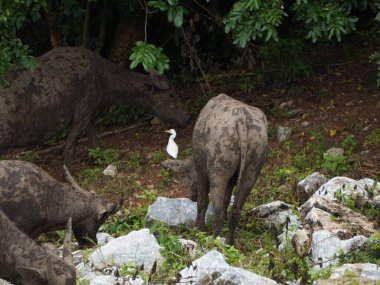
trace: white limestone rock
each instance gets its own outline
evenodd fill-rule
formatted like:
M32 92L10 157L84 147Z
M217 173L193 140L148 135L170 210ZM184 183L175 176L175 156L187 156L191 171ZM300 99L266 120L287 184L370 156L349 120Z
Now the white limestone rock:
M98 232L96 236L97 238L98 246L101 246L106 244L115 238L112 237L112 236L107 233L103 232Z
M369 200L369 195L365 188L366 188L364 183L360 183L353 179L345 177L334 177L324 184L316 191L314 195L321 196L332 201L339 201L345 197L346 195L350 195L352 199L362 205L366 204Z
M330 265L337 263L337 256L339 251L341 250L345 253L361 248L364 244L367 239L365 236L356 236L350 239L344 240L337 238L334 234L330 232L325 230L321 230L313 233L311 241L310 254L312 261L319 264L313 267L316 269L324 268Z
M264 219L265 222L271 225L276 225L274 226L283 225L289 220L292 215L292 210L289 205L281 201L275 201L273 202L256 207L250 211L249 211L248 215L254 218Z
M288 127L286 127L278 126L278 127L276 135L277 141L280 143L289 139L290 139L292 133L292 129Z
M197 203L187 198L174 198L158 197L154 203L148 207L148 211L146 217L147 221L154 221L156 220L167 224L173 226L183 225L187 225L192 226L195 222L197 214ZM206 219L209 220L211 216L212 211L211 207L209 207L206 214Z
M245 285L272 285L277 284L275 281L240 268L232 267L227 264L223 255L216 251L211 251L200 258L194 261L190 267L184 269L180 272L181 276L181 281L176 285L193 285L214 284Z
M160 253L160 247L155 237L150 233L149 229L140 229L142 230L132 232L125 236L122 236L114 239L105 245L99 248L89 255L89 261L92 266L99 270L102 270L107 267L115 265L120 266L124 264L133 264L138 267L144 264L144 270L149 273L156 260L159 267L163 259Z
M13 285L13 284L7 281L0 278L0 285Z
M106 176L108 176L115 177L117 174L117 166L111 164L107 166L106 169L103 170L103 174Z
M359 233L366 236L369 236L377 231L375 223L363 215L342 205L336 201L332 201L321 196L313 195L308 201L303 204L300 208L301 219L303 224L307 224L311 226L315 229L324 228L334 233L351 237L356 233Z
M371 280L375 280L379 281L380 279L380 267L375 264L367 263L360 263L356 264L345 264L339 267L333 269L333 270L329 279L335 279L343 277L346 272L348 272L355 273L356 277L366 278Z
M314 172L299 182L296 189L299 194L299 196L306 200L316 192L320 186L327 182L327 178L322 174L318 172Z
M131 279L133 278L130 278L124 281L123 278L117 278L113 276L109 275L100 275L93 278L89 284L90 285L115 285L119 284L126 285L141 285L145 284L143 280L142 279L138 277L134 280Z

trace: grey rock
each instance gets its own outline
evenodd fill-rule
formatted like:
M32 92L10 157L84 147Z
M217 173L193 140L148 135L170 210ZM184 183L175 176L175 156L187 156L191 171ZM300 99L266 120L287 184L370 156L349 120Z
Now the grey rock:
M333 148L328 149L323 155L324 159L325 158L328 156L330 156L334 158L339 156L343 156L344 154L344 149L340 148L333 147Z
M117 174L117 166L111 164L109 165L103 170L103 174L106 176L108 176L115 177Z
M295 249L298 256L303 257L307 255L309 250L310 239L309 234L311 233L307 230L302 228L297 228L299 229L296 229L292 237L291 242L294 249Z
M380 267L375 264L367 263L359 263L357 264L345 264L339 267L333 269L333 270L329 279L336 279L344 276L345 272L354 272L359 277L365 278L373 280L380 280Z
M356 236L350 239L344 240L337 238L334 234L330 232L325 230L321 230L313 233L311 241L310 254L312 261L318 264L313 267L316 269L321 269L338 262L337 257L339 251L343 251L343 253L347 253L354 250L358 249L363 246L367 238L364 236Z
M334 201L339 201L343 199L337 199L340 197L344 198L345 195L350 195L352 199L359 203L360 205L364 205L369 201L369 197L368 193L365 188L365 184L357 181L353 179L345 177L334 177L324 184L316 191L314 195L322 196L327 199Z
M160 253L160 247L155 237L150 233L149 229L141 229L141 230L132 232L125 236L119 237L114 239L105 245L99 248L89 255L89 261L92 266L99 270L102 270L107 267L115 265L119 266L132 263L136 266L144 265L144 271L149 272L156 260L159 267L163 259Z
M288 218L288 223L287 223L283 226L282 233L277 237L280 242L279 246L277 247L281 250L285 249L286 244L290 241L291 241L295 232L300 225L300 221L298 216L294 214L290 214Z
M97 271L91 267L92 266L88 263L83 263L83 262L76 265L77 278L80 280L91 280L95 278L97 276L101 275L101 272Z
M301 197L306 200L316 192L320 186L327 182L327 178L322 174L318 172L314 172L299 182L296 189L300 197Z
M266 223L275 225L276 226L285 224L289 219L289 218L292 214L292 210L289 205L281 201L275 201L267 204L261 205L252 209L248 214L249 215L254 218L258 218L263 219Z
M211 251L200 258L194 261L190 267L183 269L180 273L182 277L180 281L177 285L189 284L196 285L210 284L249 285L272 285L277 284L274 280L264 277L240 268L232 267L227 264L223 255L216 251Z
M106 244L114 239L112 236L106 233L102 232L98 232L96 236L97 237L98 245L101 246Z
M154 203L148 207L148 211L146 217L147 221L154 221L156 220L167 224L173 226L183 225L187 225L192 226L195 222L197 214L197 202L194 202L187 198L172 198L158 197ZM209 206L206 216L209 221L212 211L211 207Z
M0 285L13 285L13 284L7 281L0 278Z
M277 132L276 135L277 141L281 143L282 142L287 140L290 139L292 133L292 129L288 127L286 127L278 126Z
M313 195L308 201L303 204L300 208L301 219L303 224L307 224L315 229L323 228L333 232L333 233L351 237L357 233L367 236L377 232L375 224L363 215L342 205L338 202L329 200L324 197L316 195Z

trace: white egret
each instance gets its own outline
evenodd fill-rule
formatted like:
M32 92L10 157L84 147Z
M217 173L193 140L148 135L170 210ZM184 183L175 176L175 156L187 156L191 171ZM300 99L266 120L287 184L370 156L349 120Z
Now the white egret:
M166 148L167 153L172 157L175 159L177 159L178 153L178 145L175 143L174 138L176 137L176 133L174 129L169 129L171 130L164 131L171 134L170 138L169 136L168 144Z

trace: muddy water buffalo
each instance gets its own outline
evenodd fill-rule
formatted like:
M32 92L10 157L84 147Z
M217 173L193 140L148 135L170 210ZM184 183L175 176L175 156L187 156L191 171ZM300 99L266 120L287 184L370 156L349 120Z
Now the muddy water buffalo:
M0 213L0 277L11 281L16 285L76 285L76 270L72 260L71 249L71 219L67 224L64 241L63 250L63 260L55 255L48 254L42 247L38 245L15 226L1 210Z
M221 94L209 101L201 111L194 127L192 139L192 156L185 160L166 160L162 164L176 173L181 173L186 179L186 183L189 190L190 198L197 201L198 208L196 226L203 231L205 227L205 215L210 196L213 207L213 230L214 236L218 236L227 217L227 210L234 186L236 186L235 197L228 222L229 230L226 240L227 243L232 244L234 237L234 231L238 223L241 210L248 197L265 161L267 154L267 121L263 111L233 99L225 94Z
M65 48L57 48L36 59L37 67L33 70L26 70L20 67L13 66L7 74L6 78L10 85L0 90L0 153L11 147L32 145L44 142L56 135L65 127L71 127L64 148L65 164L70 168L72 155L75 143L81 134L86 131L92 142L96 139L96 134L93 124L99 112L105 108L114 104L126 104L135 103L160 118L182 127L186 126L190 121L190 116L180 101L166 77L152 71L149 76L124 69L110 62L93 52L82 48Z
M72 216L74 234L78 242L82 246L92 246L97 243L96 234L101 224L105 222L106 218L120 209L122 203L116 204L111 204L106 202L95 194L81 189L73 180L71 176L69 176L74 187L68 185L57 181L36 165L28 162L13 160L4 160L0 162L0 210L4 212L16 225L21 230L32 238L36 238L43 232L50 230L64 229L67 219Z

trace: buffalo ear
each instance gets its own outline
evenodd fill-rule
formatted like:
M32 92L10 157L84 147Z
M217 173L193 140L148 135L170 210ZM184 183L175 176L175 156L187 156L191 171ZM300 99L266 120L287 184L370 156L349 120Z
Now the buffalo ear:
M151 69L149 72L150 78L151 79L153 84L157 89L164 90L168 90L169 88L169 84L167 79L164 75L160 75L155 69Z
M33 268L21 267L17 267L16 269L19 274L20 274L22 279L25 284L42 284L44 279L44 273L42 270Z
M110 215L117 213L122 207L124 205L125 199L123 198L121 198L118 203L108 203L107 206L108 210Z
M109 213L110 212L106 209L102 209L98 214L98 221L100 221L104 219Z

